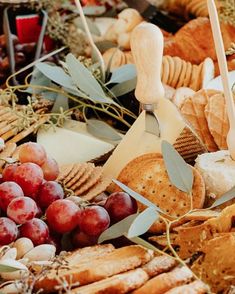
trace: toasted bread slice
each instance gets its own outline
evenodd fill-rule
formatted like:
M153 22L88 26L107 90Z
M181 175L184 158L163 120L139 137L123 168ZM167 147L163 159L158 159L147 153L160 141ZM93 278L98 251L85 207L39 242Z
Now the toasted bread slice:
M181 293L188 294L203 294L208 293L208 286L201 281L197 280L198 281L195 281L186 285L180 286L170 290L164 293L167 294L183 294Z
M112 294L116 293L121 294L128 293L142 286L148 279L148 274L143 270L139 268L138 269L130 271L126 273L116 275L112 277L88 285L73 289L70 293L77 294Z
M115 250L114 246L111 244L106 244L102 245L99 245L88 247L81 248L74 251L65 256L66 263L67 261L69 265L70 266L75 266L93 259L94 258L102 257L111 252Z
M193 273L186 267L182 267L180 268L178 267L170 272L161 274L155 277L150 280L140 288L134 291L133 294L161 294L177 286L179 286L186 283L191 281L193 277Z
M162 255L163 256L158 256L154 258L149 262L142 267L143 270L147 273L149 277L153 277L160 274L164 272L166 272L174 268L177 264L176 260L170 256Z
M45 276L38 280L35 285L35 290L43 289L43 293L49 293L53 292L60 283L60 280L66 280L69 284L79 283L79 285L84 285L104 279L105 279L114 275L131 270L141 266L150 261L153 257L153 251L145 249L144 247L136 245L132 245L117 249L109 253L104 256L100 256L91 260L90 259L75 266L72 266L68 269L51 270L47 272Z

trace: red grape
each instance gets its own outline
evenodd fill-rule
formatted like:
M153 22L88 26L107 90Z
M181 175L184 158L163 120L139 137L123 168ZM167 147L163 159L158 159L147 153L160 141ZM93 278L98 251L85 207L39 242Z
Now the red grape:
M9 164L11 165L7 165L4 169L2 174L4 182L5 181L14 181L14 174L18 165L16 164Z
M37 201L40 207L42 208L46 208L52 203L57 200L65 198L64 197L64 192L60 184L54 181L50 181L43 183L40 188L39 192L37 196Z
M84 234L86 233L81 232L79 228L78 228L74 230L72 234L72 243L74 247L79 248L90 246L97 244L98 237L96 236L91 236Z
M48 156L46 160L41 167L43 171L44 177L45 180L50 181L55 181L59 174L59 168L58 164L53 158L49 157Z
M4 182L1 184L0 185L0 208L4 211L6 211L8 206L11 201L17 197L23 197L24 195L24 194L21 188L18 184L14 182L8 181L9 182Z
M16 225L13 221L6 217L1 217L0 220L0 245L7 245L15 241L18 235L18 230Z
M14 199L13 199L8 206L7 211L7 215L10 219L14 220L17 224L23 224L30 220L34 218L38 211L37 205L35 201L32 199L28 197L18 197Z
M47 208L46 213L47 222L52 230L59 233L66 233L71 231L77 226L78 222L77 214L79 210L78 206L71 201L64 199L60 199L62 200L57 200L55 201Z
M100 206L94 205L95 206L86 207L82 212L80 215L79 226L80 224L80 230L84 233L91 236L98 236L109 227L110 222L110 218L108 213L104 208Z
M126 193L122 192L117 192L112 194L111 194L106 201L104 207L108 212L110 216L111 222L114 223L118 222L132 214L136 213L137 211L137 203L135 199L131 197Z
M37 211L35 217L37 218L41 218L43 216L43 212L41 208L37 205Z
M31 162L36 164L40 166L46 161L46 152L44 148L44 147L37 143L31 142L29 142L24 144L20 147L19 156L19 161L22 163Z
M17 167L17 168L14 174L14 178L16 183L20 185L23 190L24 194L31 197L34 197L43 181L43 173L40 167L37 165L33 163L24 163Z
M49 230L47 224L43 221L39 219L35 218L32 219L21 226L19 228L20 233L20 237L25 237L31 239L34 245L36 246L38 245L47 243L47 241L49 237Z

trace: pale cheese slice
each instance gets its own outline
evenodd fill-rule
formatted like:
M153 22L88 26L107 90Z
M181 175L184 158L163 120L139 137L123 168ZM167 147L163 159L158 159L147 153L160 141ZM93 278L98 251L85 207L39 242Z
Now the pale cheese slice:
M114 148L114 145L105 142L89 135L84 132L80 133L72 131L67 129L55 127L48 130L42 128L38 130L37 137L37 142L44 146L48 155L52 157L57 161L59 165L80 162L85 162L98 157L110 151Z

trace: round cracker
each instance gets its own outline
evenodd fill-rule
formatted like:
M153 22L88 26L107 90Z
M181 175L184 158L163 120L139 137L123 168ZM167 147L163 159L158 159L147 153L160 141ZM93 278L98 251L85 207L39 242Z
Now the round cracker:
M74 176L66 183L66 187L69 188L75 184L82 176L85 172L87 167L87 163L83 163L79 164L76 170L76 174L74 174Z
M76 183L73 184L70 188L70 189L74 191L79 188L80 188L81 185L87 181L87 180L90 176L94 170L95 168L94 164L88 163L85 170L83 174Z
M192 71L192 64L189 62L187 62L187 68L185 77L183 85L183 87L188 87L190 83Z
M178 217L186 213L190 210L190 199L188 194L181 191L172 185L169 179L165 166L163 158L156 157L151 160L143 160L143 164L138 166L138 170L136 170L134 177L130 176L130 180L126 179L126 185L135 191L139 193L158 206L168 214L174 217ZM192 193L193 201L193 208L202 208L204 203L205 197L205 185L202 177L196 169L192 167L194 176L194 181ZM142 204L138 203L140 210L142 210L146 207Z
M130 180L134 179L135 175L135 173L139 171L146 161L151 160L158 159L156 158L160 158L163 156L159 153L149 153L147 154L146 154L139 156L131 161L123 168L118 177L118 180L124 184L126 185Z
M78 196L82 195L83 194L96 184L100 179L102 175L103 170L102 167L96 167L92 172L90 176L88 178L86 182L82 184L79 188L75 190L75 194Z
M182 63L182 59L181 59L178 57L173 57L175 68L175 70L173 80L171 85L174 89L175 88L179 79L183 64Z
M179 88L183 86L184 80L186 76L187 68L187 62L183 60L182 63L182 68L178 83L177 82L176 88Z
M166 84L167 84L168 79L169 75L169 69L170 71L169 64L169 63L167 59L165 58L163 58L163 69L162 82Z
M169 75L167 84L170 85L171 85L174 75L175 67L173 59L171 56L166 56L164 57L168 60L169 66Z

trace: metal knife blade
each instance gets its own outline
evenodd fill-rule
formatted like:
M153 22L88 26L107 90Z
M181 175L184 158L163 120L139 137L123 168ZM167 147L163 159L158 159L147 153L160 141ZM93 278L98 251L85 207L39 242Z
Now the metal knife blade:
M149 104L143 104L143 108L145 111L145 131L154 135L158 137L162 136L161 135L160 129L160 125L157 117L154 112L154 106Z

